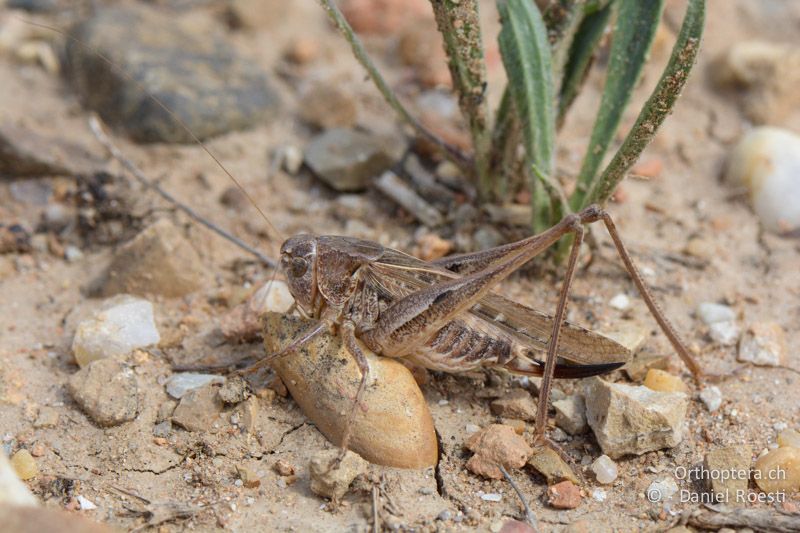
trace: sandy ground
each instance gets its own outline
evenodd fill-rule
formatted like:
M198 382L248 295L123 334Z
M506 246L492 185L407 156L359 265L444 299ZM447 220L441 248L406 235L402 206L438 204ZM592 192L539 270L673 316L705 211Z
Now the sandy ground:
M70 349L75 323L98 303L82 291L111 258L115 245L89 244L78 262L69 263L45 251L0 255L0 426L4 443L45 449L37 462L42 475L78 481L75 491L98 504L87 516L126 530L141 524L141 519L124 513L125 499L111 487L121 487L152 500L205 505L196 516L163 524L164 532L188 529L365 531L371 526L371 482L383 484L383 522L423 531L495 530L509 517L521 518L521 506L506 481L483 481L464 469L466 424L485 425L495 420L480 390L490 384L513 385L507 377L435 375L424 389L441 441L441 462L434 471L404 471L375 467L335 512L310 491L306 461L313 452L331 446L288 397L261 401L258 438L226 427L200 434L176 430L165 444L154 441L152 430L159 407L169 400L160 382L172 372L159 349L135 362L142 403L137 420L108 430L96 426L77 408L64 385L76 368ZM799 243L762 233L754 213L719 177L730 146L748 127L735 95L719 91L709 82L709 62L736 41L753 38L797 44L797 8L791 1L710 1L704 50L685 94L642 160L661 160L665 169L656 179L624 181L625 200L609 207L638 262L653 273L649 278L668 315L711 372L724 372L736 366L735 348L714 347L693 312L700 301L726 302L738 312L740 324L773 320L787 331L789 365L800 369ZM705 450L713 446L746 442L757 453L775 441L774 423L800 426L798 375L785 370L750 368L722 384L723 408L711 416L697 400L690 404L686 437L677 448L619 460L620 475L601 504L588 496L577 510L558 511L546 506L544 480L525 469L514 474L545 530L650 530L666 529L675 517L643 497L648 484L701 461ZM361 196L356 209L344 209L334 194L305 172L295 177L279 172L267 177L267 152L283 143L305 144L310 133L296 118L297 94L290 84L276 77L285 105L270 125L217 138L207 144L250 191L281 232L353 233L409 251L415 226L398 220L396 208L372 191ZM177 357L201 356L218 350L199 341L225 310L217 297L270 276L256 268L236 266L242 252L178 215L168 213L191 239L213 281L192 296L176 299L153 297L161 336L184 338ZM275 256L279 242L265 239L269 228L252 210L227 209L218 199L231 183L196 146L136 146L120 138L116 142L153 177L204 214ZM382 132L395 127L382 103L312 0L294 4L284 23L258 31L231 33L232 40L260 66L271 71L280 61L280 52L300 27L317 37L326 60L311 76L339 79L359 99L361 124ZM64 81L38 67L15 63L7 54L0 57L0 118L83 143L100 157L103 152L86 127L86 115ZM575 281L569 319L600 330L640 323L654 331L644 350L653 353L671 353L614 256L607 237L598 231L603 259ZM561 132L559 156L567 173L578 169L602 82L596 71ZM68 178L0 182L0 219L35 227L45 205L11 194L14 186L31 194L75 185ZM545 310L554 306L559 278L549 273L538 278L519 275L499 288L501 293ZM669 43L657 49L635 101L643 102L669 52ZM680 259L687 241L696 236L707 242L707 263ZM564 443L574 458L601 454L591 435ZM236 466L246 466L261 475L260 488L236 487ZM149 194L135 193L149 220L164 215L165 205ZM297 467L297 481L285 487L271 467L280 458ZM32 423L45 405L60 413L57 427L35 429ZM632 296L633 306L623 314L606 303L622 291ZM666 26L676 28L684 3L669 1ZM461 523L435 519L445 509L466 515ZM800 118L795 112L777 125L800 131ZM501 502L482 502L477 491L502 493ZM63 507L70 499L62 494L47 499L46 506ZM256 344L234 348L240 354L257 354L263 348ZM29 483L34 493L44 496L46 487L37 479ZM672 368L689 382L688 374L675 357ZM564 382L557 386L568 393L579 383ZM391 78L402 77L397 65L390 61ZM380 41L374 50L391 50L392 43ZM675 504L674 513L693 508L692 504ZM625 123L632 124L634 104ZM598 485L589 480L587 494Z

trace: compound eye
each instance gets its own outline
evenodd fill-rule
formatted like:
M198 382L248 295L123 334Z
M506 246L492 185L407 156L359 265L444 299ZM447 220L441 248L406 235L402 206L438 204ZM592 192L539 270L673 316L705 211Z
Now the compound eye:
M302 277L306 272L308 268L308 263L305 259L297 257L298 258L292 258L291 263L291 272L294 277Z

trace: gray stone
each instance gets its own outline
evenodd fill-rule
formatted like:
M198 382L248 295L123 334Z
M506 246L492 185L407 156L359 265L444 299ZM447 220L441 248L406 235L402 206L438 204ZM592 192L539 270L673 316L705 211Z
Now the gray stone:
M57 426L59 418L59 413L55 408L46 406L40 409L36 419L33 424L35 429L51 428Z
M552 402L552 405L555 410L555 421L556 425L571 435L577 435L586 432L588 428L586 417L586 409L584 397L580 395L573 395L561 400Z
M740 343L737 357L739 361L752 363L756 365L773 366L780 366L785 364L786 358L786 338L784 330L779 324L767 322L759 322L751 325L743 336Z
M683 438L683 425L689 400L686 394L657 392L642 386L635 386L607 382L599 378L595 377L587 380L584 391L587 409L587 422L594 432L600 446L604 453L614 460L628 454L640 455L646 452L676 446Z
M177 117L200 139L251 126L264 122L279 104L278 96L270 86L266 74L240 56L224 39L222 35L192 25L192 19L166 16L160 11L140 5L136 6L116 6L100 8L88 19L79 24L72 34L83 44L67 41L66 54L70 80L87 107L99 112L105 121L123 130L135 140L145 142L192 142L191 135L131 80L137 80L150 93L166 104ZM124 76L102 59L98 53L108 58L131 76Z
M220 399L224 404L233 405L243 402L250 397L251 393L249 386L245 379L240 376L233 376L225 380L225 381L218 393Z
M334 128L326 131L313 138L305 150L305 162L317 176L335 190L343 192L357 191L365 189L372 178L376 177L389 168L402 154L403 146L391 146L394 141L347 128Z
M84 148L60 137L43 135L12 123L6 122L0 125L0 176L21 177L32 177L56 175L72 175L87 173L102 168L103 163Z
M77 372L69 379L68 388L72 397L89 417L97 424L104 427L115 426L132 420L137 416L138 408L138 387L135 374L129 366L115 359L101 359L92 362Z
M225 377L211 374L203 374L187 372L183 373L175 374L168 379L165 384L167 393L175 399L181 399L190 391L214 383L221 384L225 382Z
M153 426L153 435L156 437L167 438L171 433L172 429L172 425L170 420L165 420Z

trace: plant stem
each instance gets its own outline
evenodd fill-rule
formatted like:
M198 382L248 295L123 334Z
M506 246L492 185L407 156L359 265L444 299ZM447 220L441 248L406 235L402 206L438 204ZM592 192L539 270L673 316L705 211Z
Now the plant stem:
M491 198L493 190L490 168L491 147L491 131L489 127L489 111L485 94L487 86L486 72L479 16L478 0L462 0L458 2L447 0L430 0L433 10L437 26L444 39L444 46L448 59L448 65L455 90L459 98L459 107L470 129L474 150L475 170L480 198L485 202Z
M371 79L388 104L396 111L401 118L413 128L421 136L438 147L444 155L461 169L465 173L470 175L475 171L471 158L464 154L457 148L445 142L426 128L417 120L410 113L402 104L382 76L368 55L361 41L355 33L333 0L319 0L322 6L327 12L332 21L351 46L354 56L364 68Z

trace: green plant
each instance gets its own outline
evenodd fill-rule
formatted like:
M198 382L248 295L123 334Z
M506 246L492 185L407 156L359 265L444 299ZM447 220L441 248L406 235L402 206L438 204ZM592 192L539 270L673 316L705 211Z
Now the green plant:
M431 0L437 26L443 36L453 85L473 141L473 154L464 154L427 131L402 105L368 57L360 41L332 0L320 0L387 102L424 137L436 144L476 185L482 202L505 201L522 175L531 194L533 231L542 231L564 215L593 203L605 204L672 109L697 56L704 25L705 0L690 0L673 51L660 79L623 142L601 172L602 164L648 56L663 10L663 0L548 0L542 13L534 0L498 0L502 26L499 45L508 81L499 106L492 118L486 99L486 72L478 9L479 0ZM568 196L554 174L556 133L583 83L609 23L613 29L605 83L593 130L572 194Z

